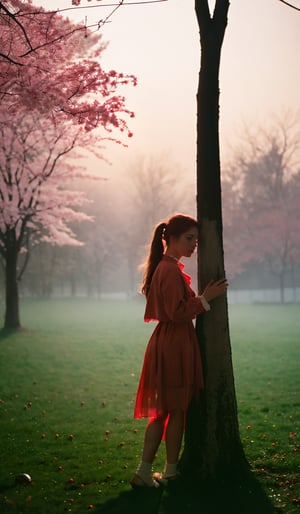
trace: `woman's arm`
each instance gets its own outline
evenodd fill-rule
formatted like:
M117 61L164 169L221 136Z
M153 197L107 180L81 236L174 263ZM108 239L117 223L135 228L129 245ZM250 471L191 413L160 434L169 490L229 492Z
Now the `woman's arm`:
M180 270L177 266L170 266L165 269L163 274L161 277L161 285L160 289L162 299L163 309L170 320L174 322L179 322L193 319L198 314L205 312L210 309L207 303L207 297L203 299L200 297L190 295L186 285L185 280Z

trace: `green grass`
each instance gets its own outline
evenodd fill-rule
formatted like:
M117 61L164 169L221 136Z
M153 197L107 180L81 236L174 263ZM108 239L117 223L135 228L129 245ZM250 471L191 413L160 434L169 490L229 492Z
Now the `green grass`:
M300 355L300 328L299 305L267 305L265 306L232 306L230 315L236 388L239 408L240 433L248 459L274 504L289 513L299 512L300 488L299 476L300 472L299 445L300 415L300 375L299 371Z
M140 456L146 420L138 421L131 419L137 384L145 347L154 325L143 324L143 302L138 300L130 302L73 300L31 301L22 302L21 319L26 329L17 333L2 333L0 344L0 427L1 462L0 473L0 512L4 514L57 514L65 512L79 513L86 512L91 504L97 508L130 489L129 480ZM299 505L295 501L300 496L299 475L299 348L300 319L298 306L230 306L231 335L241 435L247 456L267 495L288 514L299 512ZM22 472L29 473L34 481L28 487L15 484L15 477ZM157 457L156 468L160 469L164 460L164 447Z

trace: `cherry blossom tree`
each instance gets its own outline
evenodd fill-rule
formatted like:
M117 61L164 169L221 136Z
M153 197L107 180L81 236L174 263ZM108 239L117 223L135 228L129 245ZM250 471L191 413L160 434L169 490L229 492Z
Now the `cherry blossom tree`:
M18 302L18 284L28 259L23 260L23 267L18 267L19 258L21 253L29 257L29 247L41 240L52 244L67 245L80 245L69 226L70 221L92 219L79 210L85 200L82 192L68 191L65 186L74 176L76 168L65 160L66 155L72 151L78 143L82 144L86 134L82 128L76 128L71 122L53 125L45 118L37 118L35 113L21 111L15 112L13 118L5 110L0 112L0 213L0 252L5 264L6 299L5 328L14 328L20 326Z
M295 263L299 264L299 232L300 228L299 217L300 212L298 207L297 217L291 216L291 206L294 211L296 206L293 206L282 200L275 206L261 213L260 216L255 216L252 220L251 226L252 243L261 253L260 260L265 262L271 272L274 276L274 286L279 286L281 303L285 303L285 294L286 278L288 274L293 273Z
M224 255L226 274L229 281L245 271L249 262L253 260L255 256L255 251L248 233L248 214L243 205L239 171L235 166L235 161L225 171L222 181L222 201L223 215L224 237Z
M12 111L21 104L29 109L33 107L42 115L70 119L85 126L88 131L100 125L110 132L114 126L131 136L122 114L133 116L132 112L126 109L124 97L116 93L118 86L130 83L136 84L135 76L118 73L114 70L105 73L98 61L106 45L101 42L101 36L83 30L84 26L75 24L54 12L50 14L41 8L37 9L33 7L31 2L25 3L19 0L15 0L14 6L17 11L16 18L22 20L22 30L18 23L12 23L9 16L0 16L1 40L2 52L0 56L0 94Z
M109 177L108 181L83 180L72 182L72 189L83 191L88 198L89 202L84 208L85 213L93 218L93 222L71 222L70 226L83 246L58 246L40 242L31 254L27 269L20 285L20 293L25 295L50 296L54 295L73 296L87 296L100 298L103 293L108 293L124 292L129 290L129 278L128 270L124 256L124 249L128 234L132 234L133 226L128 221L128 213L123 194L119 191L120 185L117 177ZM135 294L137 289L135 283Z
M69 226L70 221L88 219L80 210L84 202L83 194L66 190L65 185L73 178L84 175L78 168L78 161L66 162L65 158L77 147L93 148L98 158L102 157L100 146L105 139L114 140L112 132L115 128L130 136L125 117L134 116L125 106L125 98L116 93L119 85L136 83L136 78L112 71L106 72L100 67L99 58L105 47L98 36L83 37L82 31L77 31L75 25L56 14L51 15L41 11L38 17L32 3L14 2L18 17L22 17L22 26L31 45L27 53L28 43L18 24L0 16L2 44L9 59L0 58L0 74L2 101L0 108L0 165L1 169L0 186L0 251L5 267L6 299L5 328L16 328L20 326L18 299L18 281L23 271L17 269L21 252L28 251L29 244L41 240L54 244L77 244L76 237Z
M231 214L231 233L235 231L234 248L237 254L233 261L237 272L246 267L249 262L265 262L275 278L274 285L279 285L281 302L284 302L284 293L287 275L293 272L294 268L299 262L300 243L298 234L300 230L299 185L299 123L290 117L290 119L273 121L273 125L267 128L256 128L255 135L246 131L241 143L224 181L228 195L224 195L225 211L228 220L228 213L229 204L235 205L235 212ZM241 259L239 268L237 264L237 258ZM228 238L230 231L226 228Z

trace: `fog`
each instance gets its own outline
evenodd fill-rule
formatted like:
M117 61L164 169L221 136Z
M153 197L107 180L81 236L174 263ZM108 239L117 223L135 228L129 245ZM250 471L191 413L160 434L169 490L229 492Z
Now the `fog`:
M159 4L121 8L101 30L102 38L109 43L101 58L104 68L136 74L139 86L125 88L119 92L126 96L128 108L135 111L135 119L127 120L134 137L125 141L127 148L108 141L103 155L109 162L88 156L80 161L87 171L108 178L106 182L79 184L93 203L85 209L96 218L93 224L85 222L73 227L79 240L85 244L81 247L56 247L40 243L32 252L28 267L21 284L21 296L84 296L100 298L111 294L129 297L138 294L141 275L139 265L144 259L154 225L174 212L195 213L196 123L196 93L199 68L200 48L193 0L171 0ZM224 235L226 272L230 282L229 298L232 302L299 301L299 271L300 253L299 172L297 166L287 165L282 168L281 196L286 200L281 203L270 192L275 181L272 164L260 175L270 177L263 185L252 171L260 168L273 151L268 143L275 141L277 156L281 155L281 137L288 136L291 145L298 128L290 135L286 112L299 113L299 14L276 0L239 0L231 3L222 53L220 76L220 127L223 189ZM65 13L76 21L87 19L88 26L105 17L105 9L73 9ZM262 153L256 152L249 161L250 150L245 150L248 169L240 170L239 164L241 156L238 152L244 144L247 132L258 135L252 147L263 147ZM185 264L196 288L196 256ZM37 4L54 9L54 0L38 0ZM71 0L59 0L58 8L71 7ZM246 177L249 170L248 176L255 177L253 183L241 182L240 176ZM287 254L281 253L288 236ZM258 194L249 194L253 191L263 191L257 204ZM262 142L260 131L270 136ZM249 237L245 239L246 223ZM250 217L249 212L261 214ZM283 125L284 131L276 130ZM236 183L240 188L237 196Z

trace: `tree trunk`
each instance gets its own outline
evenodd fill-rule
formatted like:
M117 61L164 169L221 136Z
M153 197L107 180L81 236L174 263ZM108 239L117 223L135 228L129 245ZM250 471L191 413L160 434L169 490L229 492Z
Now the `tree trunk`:
M96 286L96 297L97 299L101 299L102 294L103 276L103 266L100 261L97 261L96 264L95 274Z
M291 267L292 285L292 301L295 305L297 302L297 288L295 274L295 268L294 261L291 257Z
M285 303L285 271L283 267L279 275L279 280L280 298L280 303L283 304Z
M20 328L19 305L19 297L18 286L17 271L18 249L18 245L14 230L12 230L7 232L6 236L7 240L5 256L5 285L6 289L5 294L6 298L5 309L5 314L4 329L16 329Z
M181 467L202 479L216 479L239 473L248 468L239 435L228 320L227 298L223 297L212 302L211 311L197 318L196 327L202 356L205 385L200 401L191 405L188 413L185 437L185 446L181 461ZM221 49L226 26L229 0L217 0L213 16L210 15L207 0L196 0L196 11L200 30L201 48L201 62L197 100L197 215L201 224L200 235L200 247L198 256L199 290L210 280L224 277L220 169L219 146L219 69Z

